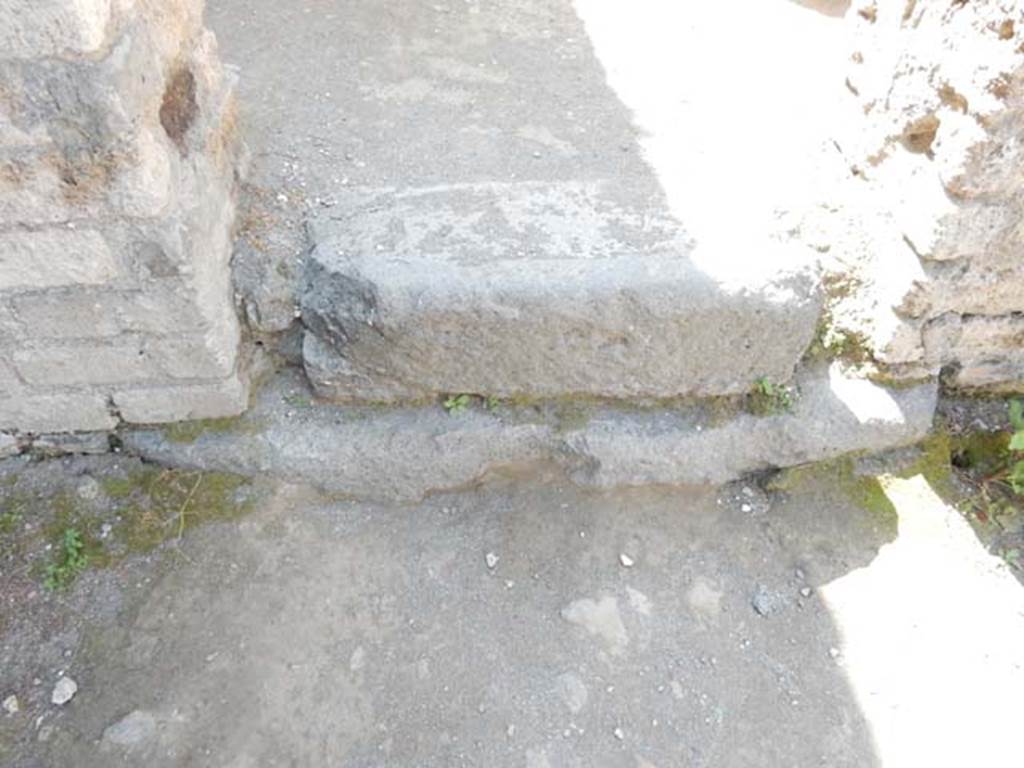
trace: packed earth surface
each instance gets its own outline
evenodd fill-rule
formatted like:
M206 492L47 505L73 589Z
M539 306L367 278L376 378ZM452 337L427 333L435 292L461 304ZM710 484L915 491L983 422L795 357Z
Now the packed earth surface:
M878 3L817 0L678 3L618 4L593 1L208 0L204 28L190 15L197 72L223 76L223 110L210 109L210 85L175 77L159 121L182 159L215 116L226 146L215 178L239 183L238 198L202 180L180 195L216 234L216 279L198 274L185 314L225 334L207 349L218 366L197 384L175 364L158 369L174 387L113 386L99 347L64 343L84 329L64 294L8 327L53 335L64 362L38 376L49 388L87 380L98 418L73 434L56 412L7 397L37 421L0 431L0 765L21 768L140 766L411 768L466 766L556 768L1009 766L1020 763L1020 704L1024 675L1024 407L1010 405L1024 372L1017 165L1023 22L1014 3ZM135 333L135 315L84 292L101 334ZM175 330L160 311L142 308L147 334ZM197 237L195 263L214 264ZM970 35L962 58L947 49Z
M121 455L7 459L0 469L3 524L0 748L4 765L439 766L462 765L581 766L830 766L992 764L1015 751L1015 706L1023 682L1024 594L1011 566L987 551L982 523L974 530L951 503L948 465L921 448L886 457L843 462L705 490L644 489L609 493L584 492L540 466L490 479L483 486L406 505L368 504L330 497L307 487L217 474L163 469ZM46 587L47 565L62 561L61 540L69 526L80 532L88 559L64 584ZM1019 514L1001 520L997 535L1021 531Z

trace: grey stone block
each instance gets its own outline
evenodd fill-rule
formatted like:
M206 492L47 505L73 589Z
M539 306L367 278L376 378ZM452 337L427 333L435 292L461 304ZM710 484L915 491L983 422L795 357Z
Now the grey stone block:
M260 394L258 405L234 424L214 427L191 442L180 442L163 430L127 430L122 434L126 449L157 461L199 468L267 475L315 484L326 489L360 497L414 501L433 489L458 487L478 479L490 469L542 456L551 437L548 427L535 424L508 425L486 414L470 412L451 417L440 408L383 410L372 408L342 408L310 404L310 391L298 377L282 377Z
M653 484L698 485L722 483L756 471L829 459L851 452L879 451L910 444L927 436L936 404L936 383L892 390L864 380L845 377L838 368L800 371L796 404L792 411L762 418L738 411L725 419L711 419L703 403L682 409L581 408L569 428L556 409L503 407L488 411L476 405L461 413L447 414L438 404L413 409L317 404L302 379L289 372L272 381L260 394L255 408L230 425L212 425L193 440L179 442L172 433L154 429L129 429L122 432L125 447L147 459L172 465L266 475L363 498L408 500L475 482L491 473L531 464L561 467L579 484L604 488Z
M106 432L78 432L76 433L64 433L41 435L32 440L31 446L33 453L49 456L58 456L72 454L104 454L110 452L110 434Z
M764 277L737 275L743 286L727 288L693 264L689 236L656 199L623 200L613 185L594 183L515 183L459 185L376 195L340 206L347 212L316 220L310 227L313 246L301 299L302 319L319 343L310 345L309 375L319 394L337 400L413 399L445 392L537 396L590 395L617 398L653 398L731 394L745 392L758 376L787 381L812 336L820 311L812 260L795 244L784 261L797 264Z
M684 413L625 414L608 411L595 417L583 428L566 435L559 451L564 464L576 482L605 488L618 486L719 484L756 471L827 460L852 452L872 452L910 444L925 438L931 428L937 401L937 386L934 381L907 388L887 388L864 379L847 378L835 364L829 369L802 370L795 383L797 393L792 411L766 416L739 414L721 424L698 424Z

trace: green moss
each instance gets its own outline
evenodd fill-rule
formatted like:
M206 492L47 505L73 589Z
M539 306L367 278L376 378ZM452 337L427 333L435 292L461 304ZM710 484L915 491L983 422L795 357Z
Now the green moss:
M115 504L114 509L101 515L67 491L45 498L33 498L26 503L47 507L51 517L42 530L43 538L56 548L69 530L77 531L81 537L82 549L89 567L103 568L115 564L130 555L147 553L166 541L177 537L196 526L209 522L236 519L251 510L252 501L238 498L238 491L246 482L245 478L232 474L146 467L121 477L106 477L101 482L102 489Z
M953 441L949 434L943 431L938 431L918 445L920 456L904 468L893 473L898 477L907 478L919 475L923 476L935 492L944 499L952 499L957 493L953 475L952 457L953 453Z
M994 474L1006 465L1010 438L1010 432L977 432L963 435L951 441L951 453L960 467L985 475Z
M161 469L148 467L110 485L126 503L120 512L120 521L111 529L114 540L122 546L126 553L144 553L202 523L235 519L249 511L252 502L237 500L237 492L245 482L245 478L225 473L201 472L173 469Z
M0 535L7 535L13 533L22 519L21 514L12 510L8 510L0 513Z
M124 477L105 477L100 480L100 485L106 495L112 499L117 500L126 498L135 490L137 483L135 475L129 475Z
M830 310L826 309L819 320L814 336L804 356L805 360L816 361L838 360L857 365L873 363L874 357L870 343L864 334L839 327L835 323Z
M790 411L793 406L795 391L790 386L773 382L766 377L761 377L756 381L752 390L747 397L747 407L750 413L759 416L774 415Z
M555 406L554 413L556 421L556 430L559 434L563 434L584 428L590 420L591 410L588 404L579 402L560 402Z
M902 377L891 373L877 367L873 367L865 371L865 375L868 380L876 384L895 390L908 390L931 382L933 380L928 377Z
M163 428L164 434L169 441L179 443L188 443L193 442L203 435L209 433L227 433L231 432L250 433L258 431L259 424L242 416L197 420L180 422L168 425Z
M813 483L821 483L838 489L854 504L889 526L895 526L897 518L896 510L886 494L878 478L870 475L860 475L855 470L855 459L850 456L836 460L786 469L778 474L769 484L769 489L791 492Z

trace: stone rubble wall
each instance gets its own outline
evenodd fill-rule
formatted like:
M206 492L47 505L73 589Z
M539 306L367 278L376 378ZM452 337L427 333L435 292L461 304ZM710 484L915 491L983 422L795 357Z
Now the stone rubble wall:
M236 135L233 77L220 66L214 36L202 26L203 0L0 0L0 430L31 432L107 429L123 421L146 423L237 414L246 407L248 393L239 353L239 325L234 311L229 271L235 192L240 145Z
M844 22L850 26L851 52L843 102L828 160L834 170L809 229L828 253L831 271L847 276L845 292L835 297L834 320L867 340L885 375L910 380L947 372L947 383L960 389L992 392L1024 390L1024 78L1024 3L1003 0L911 0L867 2L854 2Z

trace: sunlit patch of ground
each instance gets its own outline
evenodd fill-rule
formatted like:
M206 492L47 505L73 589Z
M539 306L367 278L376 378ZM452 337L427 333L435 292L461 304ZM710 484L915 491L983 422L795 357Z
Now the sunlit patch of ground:
M897 540L883 546L871 564L834 580L821 590L843 639L840 657L855 695L872 731L882 766L927 766L1010 765L1020 753L1019 730L1020 695L1024 688L1024 591L1004 562L987 552L959 511L942 500L921 474L906 479L885 477L879 479L899 518Z

